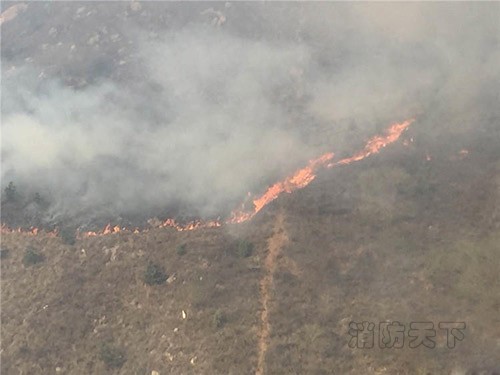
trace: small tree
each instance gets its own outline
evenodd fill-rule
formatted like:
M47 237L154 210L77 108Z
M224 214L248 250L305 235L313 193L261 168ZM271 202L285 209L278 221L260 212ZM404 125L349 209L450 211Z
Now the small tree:
M1 248L0 251L0 259L5 259L9 257L10 250L7 248Z
M43 201L42 197L41 196L37 191L34 195L33 200L37 205L42 205Z
M186 245L184 244L182 244L178 246L177 245L176 252L179 256L185 255L187 251L186 250Z
M44 261L44 256L36 252L33 248L29 247L28 247L25 252L24 256L23 257L23 263L25 267L30 266Z
M10 181L8 185L5 189L4 191L7 203L8 202L14 202L17 198L17 191L16 187L12 181Z
M72 245L76 244L76 231L72 228L67 227L63 227L60 231L60 236L62 240L65 244Z
M40 195L40 193L36 192L33 197L33 201L40 209L45 210L49 207L50 203L45 198Z
M213 323L216 328L220 328L227 322L227 318L225 314L219 309L214 313L213 319Z
M150 262L147 267L144 273L144 282L148 285L159 285L164 284L168 277L165 272L163 267L156 264Z
M244 258L248 257L252 254L254 247L253 243L250 242L246 240L239 240L237 246L237 252L240 257Z
M100 349L99 356L101 360L105 363L108 369L114 369L121 368L126 361L125 352L118 348L108 345L110 344L102 343Z

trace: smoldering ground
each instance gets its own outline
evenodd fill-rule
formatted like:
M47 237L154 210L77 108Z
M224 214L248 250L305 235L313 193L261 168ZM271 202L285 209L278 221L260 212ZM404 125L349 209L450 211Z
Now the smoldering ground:
M55 3L48 5L30 4L26 11L2 26L2 187L14 180L25 209L36 191L47 203L37 220L48 223L71 219L87 223L102 217L175 215L214 216L224 213L252 191L256 193L309 159L326 151L343 152L389 123L416 116L426 133L491 131L498 122L499 63L499 3L471 4L205 3L142 3L138 6L122 3ZM74 17L64 25L60 15ZM47 62L47 53L53 53L55 61ZM356 131L344 137L354 123ZM41 18L44 23L32 24Z

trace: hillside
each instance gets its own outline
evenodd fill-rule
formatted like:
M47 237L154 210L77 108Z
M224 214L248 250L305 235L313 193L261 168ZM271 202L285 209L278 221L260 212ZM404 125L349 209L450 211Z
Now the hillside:
M1 3L1 305L0 373L8 375L82 374L141 375L327 375L334 374L441 375L500 375L500 54L500 3L180 2L6 2Z
M2 247L10 252L2 262L2 371L11 374L66 373L174 374L201 374L284 373L311 374L349 373L406 374L479 373L492 374L500 360L498 348L500 294L498 244L500 240L498 203L499 195L499 150L487 153L491 140L471 141L468 157L426 160L418 149L396 145L380 155L351 166L322 173L308 188L281 197L249 223L183 232L159 228L143 234L117 234L77 240L73 247L43 235L3 234ZM438 332L436 348L370 349L349 348L348 322L353 321L399 321L405 324L416 321L441 321L466 322L465 338L453 349L446 348L444 335ZM144 283L144 272L149 261L164 267L170 279L163 285L149 286ZM102 358L102 344L123 351L125 361L120 369L107 368ZM23 255L30 246L46 258L33 266L23 266ZM247 240L255 245L248 258L238 252L237 240ZM176 249L185 243L185 255Z

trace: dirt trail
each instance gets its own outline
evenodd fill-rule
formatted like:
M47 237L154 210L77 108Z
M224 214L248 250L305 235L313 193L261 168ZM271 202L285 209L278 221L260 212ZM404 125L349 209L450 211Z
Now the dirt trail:
M268 252L264 264L265 274L260 283L260 289L262 310L261 315L261 325L259 339L257 368L255 374L258 375L264 375L264 370L265 360L270 332L269 313L269 307L274 280L274 274L276 267L278 257L282 249L286 244L288 240L284 225L284 215L281 211L277 216L274 225L274 232L268 241Z

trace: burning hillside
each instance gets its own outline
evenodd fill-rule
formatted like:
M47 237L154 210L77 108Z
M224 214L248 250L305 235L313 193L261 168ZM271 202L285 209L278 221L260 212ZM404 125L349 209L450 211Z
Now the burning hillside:
M181 2L135 1L2 1L0 5L1 49L1 325L0 372L4 374L257 374L423 374L488 375L499 372L500 234L500 53L500 3Z
M327 153L315 159L310 160L307 166L298 170L291 175L269 187L263 194L252 197L250 193L248 194L252 209L246 209L247 203L241 204L243 208L232 211L229 218L225 220L211 220L207 221L197 220L182 224L171 218L164 220L156 226L161 227L173 228L179 231L193 230L203 228L214 228L219 227L223 224L230 224L241 223L249 220L253 217L267 205L276 199L283 193L291 193L297 189L301 189L305 187L314 180L319 169L345 165L361 160L375 153L377 153L383 148L399 139L403 131L407 129L414 120L412 119L400 123L396 123L392 125L386 130L384 135L379 135L375 136L369 140L363 150L349 157L333 163L334 153ZM126 228L115 225L108 224L105 228L100 231L85 231L77 234L81 237L88 237L112 234L127 231L137 233L144 230ZM3 233L16 232L25 233L35 235L41 230L37 227L33 227L27 230L10 228L3 224L1 228ZM56 235L58 230L47 233L50 235Z

